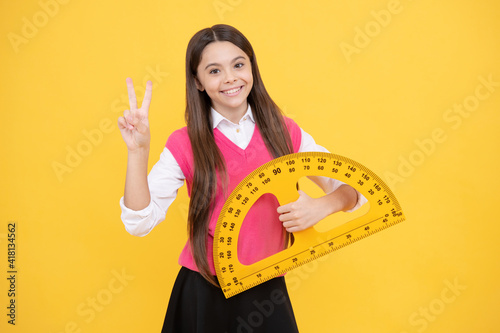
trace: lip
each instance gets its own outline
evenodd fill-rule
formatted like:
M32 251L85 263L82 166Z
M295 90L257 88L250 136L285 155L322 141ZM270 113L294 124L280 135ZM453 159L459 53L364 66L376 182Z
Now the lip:
M225 96L235 96L239 94L242 90L244 86L242 85L243 86L239 86L233 87L219 92ZM224 93L227 91L233 90L235 89L239 89L235 92L230 94Z

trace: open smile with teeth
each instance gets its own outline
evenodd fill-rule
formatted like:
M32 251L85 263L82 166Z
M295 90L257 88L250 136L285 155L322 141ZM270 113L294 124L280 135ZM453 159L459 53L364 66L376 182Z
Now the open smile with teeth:
M221 91L222 93L227 95L232 94L239 92L242 88L244 86L242 86L228 90Z

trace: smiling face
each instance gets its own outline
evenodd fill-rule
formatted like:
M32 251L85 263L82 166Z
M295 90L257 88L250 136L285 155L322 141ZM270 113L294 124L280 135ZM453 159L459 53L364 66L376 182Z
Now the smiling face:
M237 123L245 113L247 109L247 98L253 86L253 80L251 63L247 55L239 48L230 42L224 41L220 41L210 43L206 46L202 53L200 62L197 69L196 86L201 91L206 91L211 100L213 108L225 117L235 123Z

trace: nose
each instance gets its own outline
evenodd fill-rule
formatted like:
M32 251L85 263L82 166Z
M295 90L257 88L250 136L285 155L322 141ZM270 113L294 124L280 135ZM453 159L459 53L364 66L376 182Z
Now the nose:
M237 77L234 72L230 71L225 72L227 73L225 79L225 83L229 83L234 82L237 80Z

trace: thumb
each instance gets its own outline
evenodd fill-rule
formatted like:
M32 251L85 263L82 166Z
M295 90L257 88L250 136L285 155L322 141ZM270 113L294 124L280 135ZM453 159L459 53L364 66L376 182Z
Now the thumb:
M145 126L140 115L136 113L135 113L131 115L129 119L127 119L140 133L144 133L145 127Z
M146 134L148 130L148 126L146 125L144 121L139 120L134 125L138 132L142 134Z
M142 134L146 134L148 130L148 123L147 125L148 120L145 118L143 118L138 114L137 113L132 116L131 121L132 124L138 132Z
M127 121L135 127L137 126L140 121L139 116L138 118L137 113L132 113L127 117Z
M309 197L304 191L300 190L298 190L299 198L305 196L305 197Z
M299 198L295 201L300 202L306 202L312 198L305 192L301 190L298 190Z

